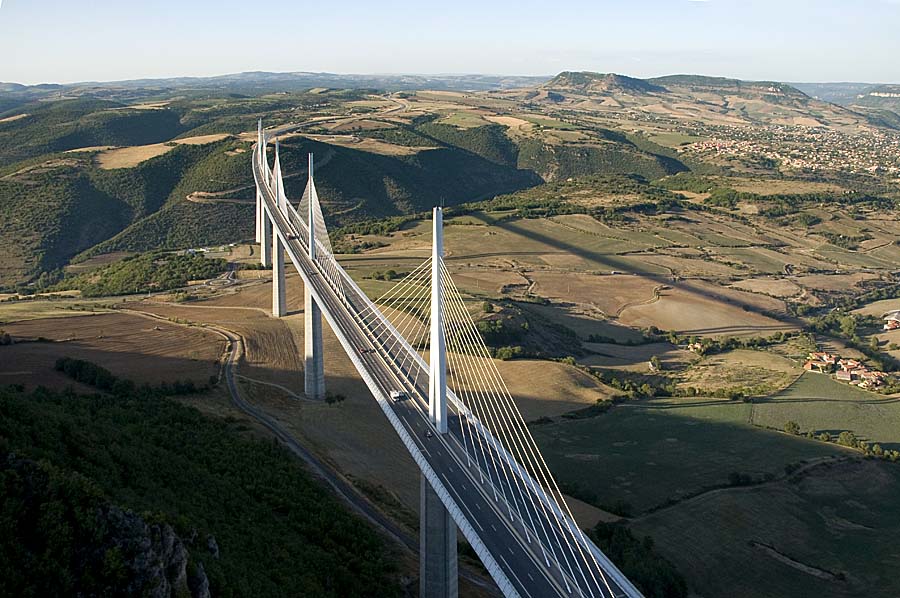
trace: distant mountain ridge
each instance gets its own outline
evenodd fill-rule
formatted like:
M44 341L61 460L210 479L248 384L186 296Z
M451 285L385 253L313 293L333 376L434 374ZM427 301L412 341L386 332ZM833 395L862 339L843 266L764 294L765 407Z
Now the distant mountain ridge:
M84 94L96 89L120 89L125 90L144 89L167 90L193 89L226 90L236 93L251 94L300 91L312 88L375 89L389 91L421 90L425 89L467 91L484 91L536 86L545 82L550 76L523 76L464 74L407 75L403 74L346 74L303 72L274 72L254 71L207 77L147 78L106 82L88 81L69 84L43 84L28 86L15 83L0 82L0 97L11 96L26 100L38 99L51 94Z
M668 92L665 88L645 80L613 73L605 73L564 71L545 84L544 88L555 91L574 91L584 93L601 93L606 94L625 93L640 94L663 93Z
M748 91L798 97L808 97L805 93L789 84L773 81L749 81L730 78L695 75L672 75L648 79L652 84L695 88L708 88L718 90L732 90L738 92L744 92Z
M585 71L563 71L541 87L549 91L585 94L614 95L618 94L645 95L670 93L671 88L707 89L719 92L725 91L742 94L781 96L796 99L804 99L809 97L803 91L788 84L774 81L746 81L732 78L677 74L646 79L641 79L614 73L600 73Z

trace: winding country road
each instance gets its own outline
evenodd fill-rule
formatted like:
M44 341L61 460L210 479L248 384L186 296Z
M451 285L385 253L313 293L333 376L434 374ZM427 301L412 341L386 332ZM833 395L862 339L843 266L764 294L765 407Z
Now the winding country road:
M301 459L316 476L326 483L341 500L357 513L414 554L418 555L418 538L416 534L405 529L377 508L338 472L300 444L294 436L277 421L262 410L243 399L236 378L246 378L235 371L244 353L245 342L240 334L219 326L204 323L204 328L224 338L228 343L222 365L221 379L225 382L234 407L263 426L297 457ZM470 583L491 595L498 596L502 595L492 580L465 568L460 568L460 576ZM167 317L130 308L130 312L146 318L173 323Z

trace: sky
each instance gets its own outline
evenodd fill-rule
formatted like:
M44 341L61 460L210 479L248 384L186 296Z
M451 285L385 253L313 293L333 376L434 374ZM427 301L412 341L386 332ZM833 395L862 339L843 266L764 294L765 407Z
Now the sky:
M24 83L98 81L177 76L205 76L255 70L351 73L461 73L551 75L567 69L614 72L640 77L682 73L797 82L852 81L900 84L900 0L528 0L506 1L478 0L410 1L382 0L262 0L0 0L0 81Z

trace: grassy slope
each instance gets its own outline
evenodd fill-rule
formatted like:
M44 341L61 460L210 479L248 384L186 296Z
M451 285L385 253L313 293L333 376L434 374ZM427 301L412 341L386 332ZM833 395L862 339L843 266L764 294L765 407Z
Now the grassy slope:
M93 166L89 156L68 157L64 163L0 180L0 237L6 241L3 282L9 284L19 279L62 266L74 256L114 236L132 223L156 212L171 198L185 197L183 191L206 187L206 181L219 175L221 171L207 166L210 161L233 171L233 160L228 160L225 153L233 144L224 142L207 146L178 146L166 154L147 161L132 169L102 170ZM214 226L212 219L197 216L194 220ZM174 218L186 226L192 223ZM157 241L165 239L161 231ZM252 226L252 213L248 218Z
M848 598L862 596L885 598L900 595L897 577L886 573L900 566L895 540L900 530L900 514L895 497L900 490L900 467L890 463L863 461L821 466L795 480L713 493L639 519L630 526L637 533L650 535L661 553L674 562L696 593L703 596L738 596L742 598L790 598L798 596L814 596L822 598ZM805 565L842 575L845 579L823 579L778 560L750 542L764 544Z
M198 411L169 400L149 398L121 399L56 395L38 392L31 396L2 391L0 398L0 450L48 463L62 470L83 475L111 502L173 524L182 537L190 538L195 530L199 540L190 548L193 563L203 562L214 595L307 595L328 596L397 595L389 556L381 539L313 481L284 449L270 443L248 440L235 425L206 419ZM215 536L221 557L212 559L205 547L207 535ZM6 535L0 542L17 541ZM7 511L3 518L16 517Z
M787 421L794 421L798 423L802 432L812 431L819 433L826 431L834 435L846 430L853 432L856 436L871 443L880 443L884 449L900 449L900 399L887 397L862 390L845 383L833 380L830 376L814 373L806 373L795 383L779 394L754 406L753 423L757 425L781 429Z
M581 420L564 420L534 427L533 432L549 464L562 483L578 486L593 494L592 502L604 505L624 500L639 512L711 487L726 485L731 472L761 476L781 473L785 465L806 459L846 453L835 446L763 430L749 425L750 405L744 403L699 399L650 400L637 405L619 407L602 416Z

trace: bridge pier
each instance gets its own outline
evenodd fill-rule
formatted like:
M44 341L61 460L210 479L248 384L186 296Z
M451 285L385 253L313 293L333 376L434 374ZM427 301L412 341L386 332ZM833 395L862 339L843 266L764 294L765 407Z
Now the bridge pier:
M322 331L322 316L320 308L314 300L308 288L304 291L304 335L305 347L304 390L307 397L314 399L325 399L325 384Z
M263 267L272 267L272 246L273 242L272 237L273 236L272 223L265 209L261 207L261 225L260 256L260 262Z
M458 593L457 530L452 517L424 475L420 476L420 598L456 598ZM443 319L443 291L441 272L443 252L442 209L436 206L433 210L433 232L430 341L429 358L429 415L436 432L440 434L448 434L446 370L446 346Z
M457 598L458 594L457 529L454 521L438 496L424 475L420 473L420 598Z
M255 223L255 243L261 243L262 239L262 222L263 210L261 193L257 187L256 198Z
M272 315L275 317L283 317L287 314L286 303L285 270L284 251L283 245L279 236L274 234L273 241L272 271L273 281L272 285L273 294Z
M307 397L315 399L324 399L326 395L325 383L322 329L322 316L320 308L307 287L304 292L304 341L305 349L304 390ZM316 244L313 171L313 154L310 152L308 167L308 187L310 194L308 205L308 229L309 235L308 252L311 259L315 262L317 249Z

